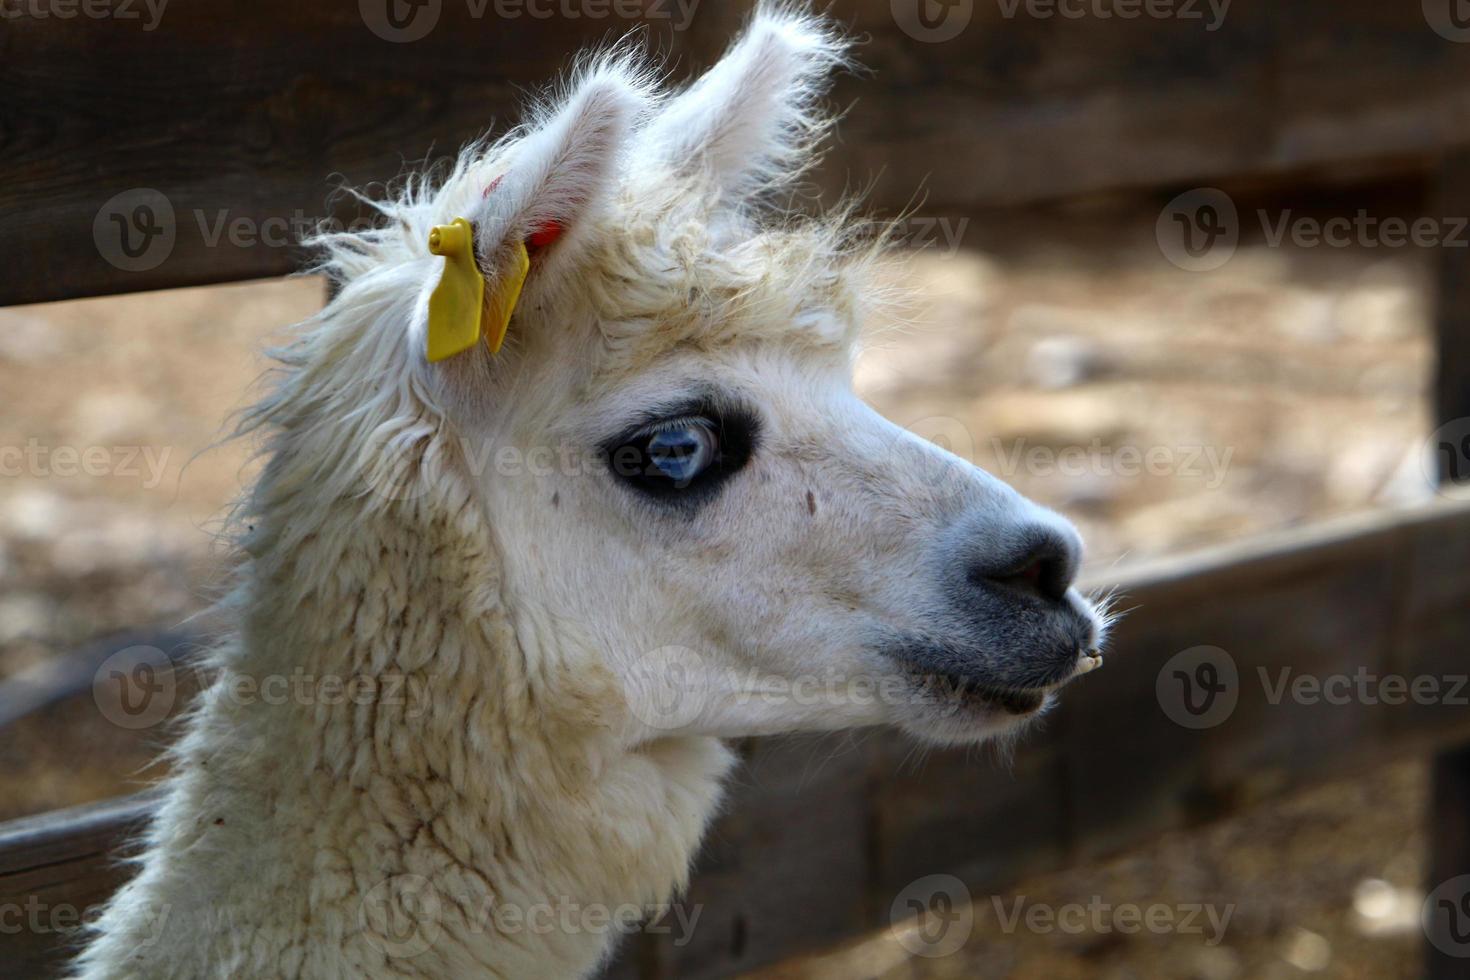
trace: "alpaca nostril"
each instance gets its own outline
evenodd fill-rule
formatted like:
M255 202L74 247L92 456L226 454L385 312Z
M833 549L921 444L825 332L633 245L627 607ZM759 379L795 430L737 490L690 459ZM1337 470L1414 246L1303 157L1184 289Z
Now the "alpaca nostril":
M1038 588L1045 572L1045 561L1041 560L1034 561L1017 573L1017 577Z
M1051 601L1061 601L1075 578L1078 562L1078 547L1073 539L1050 528L1029 528L1024 537L1023 549L1019 561L1014 559L1002 566L978 567L971 570L971 582L995 584L1039 596Z
M1066 571L1066 562L1053 557L1040 557L1032 560L1019 570L1010 575L994 576L993 580L1038 593L1047 598L1055 601L1063 598L1070 584L1070 577Z

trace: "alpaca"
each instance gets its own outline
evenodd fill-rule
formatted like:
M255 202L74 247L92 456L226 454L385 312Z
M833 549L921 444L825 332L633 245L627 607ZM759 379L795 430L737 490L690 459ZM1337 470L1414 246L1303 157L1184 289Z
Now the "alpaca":
M934 744L972 744L1014 731L1045 711L1060 686L1099 663L1106 618L1073 588L1081 544L1071 525L974 467L879 417L851 392L850 371L858 325L884 310L872 266L881 249L846 215L798 218L778 206L830 124L820 100L847 47L827 24L790 6L764 5L724 57L693 85L672 93L626 44L588 58L509 135L468 147L445 173L409 179L374 230L325 233L316 240L338 293L283 351L268 393L241 425L264 438L265 465L239 513L240 579L223 606L233 625L207 661L210 680L186 722L134 878L107 904L75 966L79 978L570 978L594 973L635 911L658 907L681 889L732 760L723 738L892 724ZM451 222L462 216L473 234L470 263L484 274L484 337L426 356L443 338L433 296L454 269ZM533 928L537 912L569 906L607 912L573 927Z

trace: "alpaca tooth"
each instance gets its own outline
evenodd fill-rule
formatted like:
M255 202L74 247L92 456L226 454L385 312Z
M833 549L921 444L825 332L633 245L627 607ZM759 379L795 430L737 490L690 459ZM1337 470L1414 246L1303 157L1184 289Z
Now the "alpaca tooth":
M1100 652L1096 651L1087 651L1081 655L1078 662L1077 671L1078 675L1088 673L1102 666L1103 664L1103 658Z

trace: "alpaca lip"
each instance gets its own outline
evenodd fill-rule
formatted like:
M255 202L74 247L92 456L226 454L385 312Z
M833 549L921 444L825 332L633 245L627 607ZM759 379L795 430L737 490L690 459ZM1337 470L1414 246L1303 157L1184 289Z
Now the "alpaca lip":
M940 671L914 671L913 675L920 687L944 700L975 707L983 706L997 708L1012 716L1028 716L1043 709L1049 695L1072 680L1097 669L1103 665L1102 651L1095 649L1077 650L1077 660L1071 673L1057 682L1039 687L1014 688L994 685L963 675Z
M1010 715L1020 716L1032 714L1041 709L1046 699L1046 692L1037 690L1007 691L985 688L981 688L973 691L973 696L1000 708Z
M970 706L985 706L998 708L1008 714L1018 716L1033 714L1041 709L1046 701L1048 690L1040 688L1015 689L992 686L975 679L948 673L937 672L916 675L921 687L929 690L944 700Z

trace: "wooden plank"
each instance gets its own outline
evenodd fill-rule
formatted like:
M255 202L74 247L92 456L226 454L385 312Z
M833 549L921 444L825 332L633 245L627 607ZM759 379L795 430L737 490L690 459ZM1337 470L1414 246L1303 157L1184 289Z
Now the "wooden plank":
M744 765L735 780L725 818L712 827L699 872L683 902L700 913L699 924L687 941L661 940L658 966L645 980L694 980L732 975L817 945L831 945L861 930L869 918L865 904L871 843L873 746L858 740L799 737L752 740L746 744Z
M1073 801L1084 855L1107 854L1135 840L1148 823L1161 830L1229 812L1321 773L1334 760L1364 754L1383 739L1380 707L1336 690L1295 699L1290 692L1298 679L1352 678L1359 668L1381 676L1391 652L1393 598L1399 588L1393 558L1402 541L1399 533L1375 533L1320 546L1295 555L1236 559L1226 575L1155 585L1142 595L1150 614L1125 619L1115 640L1125 653L1110 665L1119 671L1111 683L1068 702L1075 737L1065 749L1073 763ZM1224 687L1211 708L1210 685ZM1139 780L1139 768L1149 769L1149 779Z
M523 88L548 81L580 47L643 22L651 46L669 55L677 78L712 61L737 27L750 0L682 6L674 0L638 0L643 17L496 17L494 2L423 4L439 11L432 31L408 44L375 35L356 4L196 1L168 5L155 27L95 18L9 18L0 39L0 128L7 180L0 182L0 305L276 275L296 267L292 226L314 219L359 217L344 198L327 204L334 174L355 185L393 180L407 161L448 152L516 109ZM1277 4L1236 2L1213 31L1207 19L1034 16L1045 4L953 4L944 8L968 19L954 38L936 43L892 0L841 0L833 14L865 40L858 53L872 73L841 82L833 100L848 109L820 182L829 191L872 185L874 206L889 211L926 197L930 213L1006 205L1119 189L1198 184L1238 175L1288 174L1347 165L1357 173L1432 169L1435 158L1470 132L1470 44L1453 43L1431 29L1419 5L1359 0L1298 0ZM124 231L139 256L121 252Z
M1419 511L1371 515L1144 566L1114 576L1136 610L1120 626L1108 666L1071 689L1041 735L1020 746L1012 773L963 751L925 751L922 763L910 758L914 744L894 733L865 733L859 737L754 740L746 745L747 764L731 784L728 813L712 828L686 902L702 915L692 937L639 936L626 945L611 977L727 977L884 924L895 898L915 880L936 873L956 874L976 898L1018 876L1135 846L1160 831L1211 819L1297 786L1400 755L1453 747L1470 738L1470 713L1365 702L1302 702L1290 695L1273 699L1257 668L1320 679L1364 671L1423 671L1439 677L1466 672L1462 661L1441 659L1449 638L1470 635L1470 603L1464 602L1463 556L1470 552L1470 500L1448 499ZM137 819L136 803L125 800L111 818L66 816L16 831L0 828L0 904L24 904L39 892L51 903L91 904L116 882L109 846ZM1159 684L1176 653L1197 645L1215 645L1230 654L1238 679L1234 710L1203 727L1186 727ZM54 958L58 935L25 932L5 942L41 975Z
M204 646L207 641L202 635L185 630L160 629L136 630L112 635L90 643L79 649L55 657L29 669L0 680L0 729L5 729L31 714L73 698L80 693L92 690L98 670L108 658L119 651L140 646L157 650L169 664L178 662Z
M1038 871L1069 864L1074 855L1068 800L1066 744L1069 717L1054 711L1039 734L1027 738L1025 744L1004 767L971 751L920 752L912 741L894 737L877 740L882 752L874 777L876 788L873 804L877 821L874 834L872 881L868 902L869 922L884 922L897 893L912 881L941 871L955 876L976 891Z
M861 57L877 71L872 82L845 85L843 94L861 98L844 124L841 162L856 179L882 172L875 191L881 204L907 200L924 181L930 206L1005 205L1117 189L1199 184L1234 176L1280 174L1347 167L1356 172L1430 167L1434 153L1461 144L1470 104L1470 49L1433 31L1419 4L1385 4L1369 0L1292 0L1280 3L1233 3L1213 31L1207 3L1182 5L1205 17L1064 16L1049 2L948 5L955 18L969 16L968 25L952 40L927 44L894 27L897 4L865 0L855 5L855 26L873 37Z
M79 927L94 916L100 906L128 876L128 869L119 861L124 843L140 830L156 802L152 793L141 794L0 824L0 908L8 909L4 954L6 975L37 978L57 975L79 935Z
M279 0L195 0L168 5L154 26L109 18L7 16L0 37L0 137L6 180L0 183L0 305L270 276L292 271L302 258L292 247L298 228L326 218L351 223L360 212L343 198L329 204L334 175L356 186L393 180L409 161L451 153L515 110L530 89L550 82L578 50L646 24L652 44L683 66L710 56L699 47L710 31L715 52L739 22L739 6L711 4L686 26L677 4L660 0L634 0L644 18L532 16L529 3L439 2L412 7L435 22L422 39L395 42L386 20L371 26L362 11L384 10L388 0L321 4ZM136 256L123 250L124 232Z

